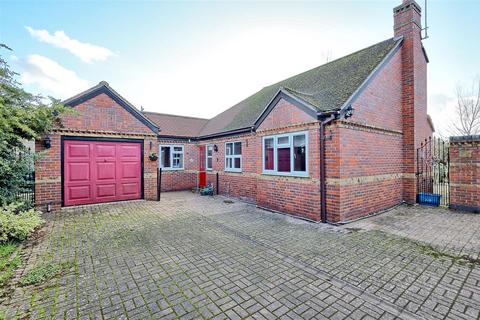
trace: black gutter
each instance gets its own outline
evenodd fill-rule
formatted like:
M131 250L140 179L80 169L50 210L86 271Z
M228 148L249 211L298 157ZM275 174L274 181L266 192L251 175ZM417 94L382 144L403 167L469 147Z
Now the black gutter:
M326 197L326 176L325 172L326 168L325 161L325 126L330 123L337 118L336 114L331 114L326 118L320 121L320 126L319 130L320 138L320 144L319 142L320 148L320 181L321 213L321 223L327 223Z
M243 133L253 132L256 130L255 129L252 125L251 127L247 127L238 129L235 129L218 133L211 134L202 136L194 137L177 136L173 135L157 135L158 140L167 139L183 141L197 141L206 140L214 138L221 137L238 134Z
M219 137L231 135L242 133L251 132L253 132L251 125L250 127L248 127L237 129L226 131L220 133L216 133L202 136L197 137L196 140L207 140L207 139Z
M186 142L190 141L194 141L198 138L194 137L177 136L173 135L158 135L157 138L157 140L163 140L161 139L170 140L186 141Z

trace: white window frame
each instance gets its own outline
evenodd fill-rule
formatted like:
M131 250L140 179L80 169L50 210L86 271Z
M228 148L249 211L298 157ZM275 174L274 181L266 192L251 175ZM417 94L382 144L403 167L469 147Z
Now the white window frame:
M207 145L205 149L205 167L207 171L212 171L213 169L213 160L214 146L212 145ZM212 162L212 167L209 168L208 165L208 159L211 158ZM211 148L212 154L211 156L208 156L208 152L209 148Z
M162 144L160 145L159 146L159 167L163 170L167 171L171 171L184 170L185 163L184 150L184 145L174 144ZM170 167L163 167L161 163L162 163L161 154L162 156L161 149L163 147L170 147ZM174 153L177 154L181 154L182 162L182 167L176 168L173 167L173 157ZM182 151L174 151L174 147L181 147Z
M240 143L243 154L243 149L242 142L240 141L228 141L230 142L225 142L224 147L224 168L226 172L242 172L243 163L242 158L242 154L238 155L234 155L233 153L234 149L234 144L236 143ZM227 158L233 159L232 160L232 165L234 165L234 162L236 158L240 159L240 168L227 168ZM232 144L232 153L231 155L227 155L227 144Z
M295 132L273 135L266 136L262 137L262 174L271 175L286 176L305 177L309 177L309 154L308 135L308 131L301 131L299 132ZM279 172L277 166L278 168L277 157L277 149L278 145L277 140L283 137L289 137L290 157L290 172ZM298 136L303 134L305 137L305 151L306 171L294 171L294 155L293 140L294 136ZM273 139L274 160L274 170L265 170L265 139ZM287 145L281 145L281 147L285 147Z

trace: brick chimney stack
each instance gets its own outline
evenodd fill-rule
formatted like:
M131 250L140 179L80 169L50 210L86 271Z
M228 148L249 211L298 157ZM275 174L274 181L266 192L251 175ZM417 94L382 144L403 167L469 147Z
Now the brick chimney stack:
M413 33L417 33L420 38L421 28L421 9L419 5L413 0L403 0L402 4L394 8L394 37L407 36Z
M413 0L403 0L402 4L393 9L394 17L394 37L403 37L403 41L401 50L402 60L402 85L403 135L404 157L404 173L403 180L404 200L408 203L415 203L417 191L416 180L416 150L424 140L430 133L425 132L424 128L427 117L426 67L428 62L422 45L421 34L421 7Z

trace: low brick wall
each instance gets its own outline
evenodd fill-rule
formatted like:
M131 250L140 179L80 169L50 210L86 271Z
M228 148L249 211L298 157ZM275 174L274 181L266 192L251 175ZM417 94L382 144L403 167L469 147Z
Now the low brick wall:
M450 208L460 210L476 212L480 213L480 135L474 136L450 137Z

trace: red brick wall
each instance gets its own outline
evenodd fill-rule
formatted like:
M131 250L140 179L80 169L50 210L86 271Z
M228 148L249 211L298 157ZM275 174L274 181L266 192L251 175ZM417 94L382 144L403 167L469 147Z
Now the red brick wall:
M36 141L35 146L35 151L37 155L39 155L35 161L35 198L36 206L44 209L49 202L55 210L61 206L61 137L57 134L50 135L51 141L51 149L45 149L41 141Z
M353 116L350 120L358 123L362 123L374 126L398 131L402 131L402 55L400 50L395 53L384 67L380 70L362 93L353 104L354 112Z
M145 137L144 140L144 196L146 200L156 200L157 196L157 161L152 161L148 158L151 151L152 151L158 155L158 146L156 142L157 141L156 137ZM149 148L151 144L152 149Z
M402 55L399 49L379 72L353 104L354 110L353 118L340 122L335 125L336 130L333 136L338 135L338 141L332 140L327 142L327 212L332 221L348 221L389 208L402 202L403 198L402 181L403 174L402 97Z
M149 161L150 150L158 154L158 147L156 135L137 119L105 94L101 94L73 108L74 113L68 114L62 117L62 126L53 130L49 135L52 141L50 149L45 149L41 141L36 141L36 152L40 155L35 164L35 198L36 206L44 210L49 202L54 210L60 208L62 196L61 175L61 136L78 136L82 137L140 139L144 140L144 199L152 200L156 199L157 161Z
M376 129L369 127L345 122L337 124L340 138L339 163L339 179L330 178L327 170L327 177L328 187L335 185L340 193L340 201L337 221L348 221L389 208L402 202L403 198L402 188L403 162L402 134L394 131Z
M327 128L326 154L327 198L327 215L331 221L347 221L389 208L405 200L411 203L415 201L416 190L415 181L415 150L422 140L431 135L432 131L427 121L426 98L426 62L419 33L420 14L411 6L395 13L394 22L395 36L404 36L400 50L396 52L380 70L353 104L355 114L347 121L340 121Z
M473 211L480 212L480 136L474 137L466 137L458 138L450 141L450 207L454 209Z
M211 183L216 187L216 173L219 173L219 184L218 189L220 194L239 198L251 202L256 202L257 175L258 155L258 138L253 134L242 135L225 138L214 139L200 142L199 145L216 145L219 151L213 152L212 165L212 170L207 172L207 183ZM241 159L242 172L225 172L225 142L241 141L242 145L242 161Z
M257 130L257 153L256 171L258 175L256 194L256 201L259 206L317 221L320 220L319 148L319 128L317 120L298 107L282 99L281 99L262 123ZM308 177L291 177L262 174L262 137L267 136L300 131L308 131Z
M130 113L118 104L106 94L103 93L78 105L73 108L74 113L63 117L62 120L63 127L67 129L90 130L100 130L131 134L140 133L151 135L153 132Z
M402 202L403 198L402 182L403 172L402 99L402 57L400 49L391 58L388 62L379 72L353 104L354 110L353 117L345 121L341 121L335 125L338 137L337 145L327 155L327 180L327 189L333 189L329 200L330 210L327 206L327 211L333 211L332 217L334 222L351 220L386 209ZM335 140L327 141L327 150ZM328 172L330 167L334 172Z
M184 170L174 170L162 169L161 192L187 190L193 190L198 184L198 174L199 162L198 145L194 142L188 142L188 140L183 141L163 139L156 143L159 145L180 145L184 147ZM158 160L156 165L158 165L160 160Z
M260 173L262 169L262 137L265 136L288 132L308 131L308 177L290 177L270 175L264 174L259 174L257 189L257 204L260 206L310 219L316 221L320 220L320 195L319 172L319 127L317 123L313 125L307 125L295 126L287 130L271 130L259 133L258 142L258 169Z
M293 125L306 123L311 122L317 120L299 108L293 105L284 99L280 99L274 108L261 124L257 130L261 131L264 130L276 129L284 127Z

